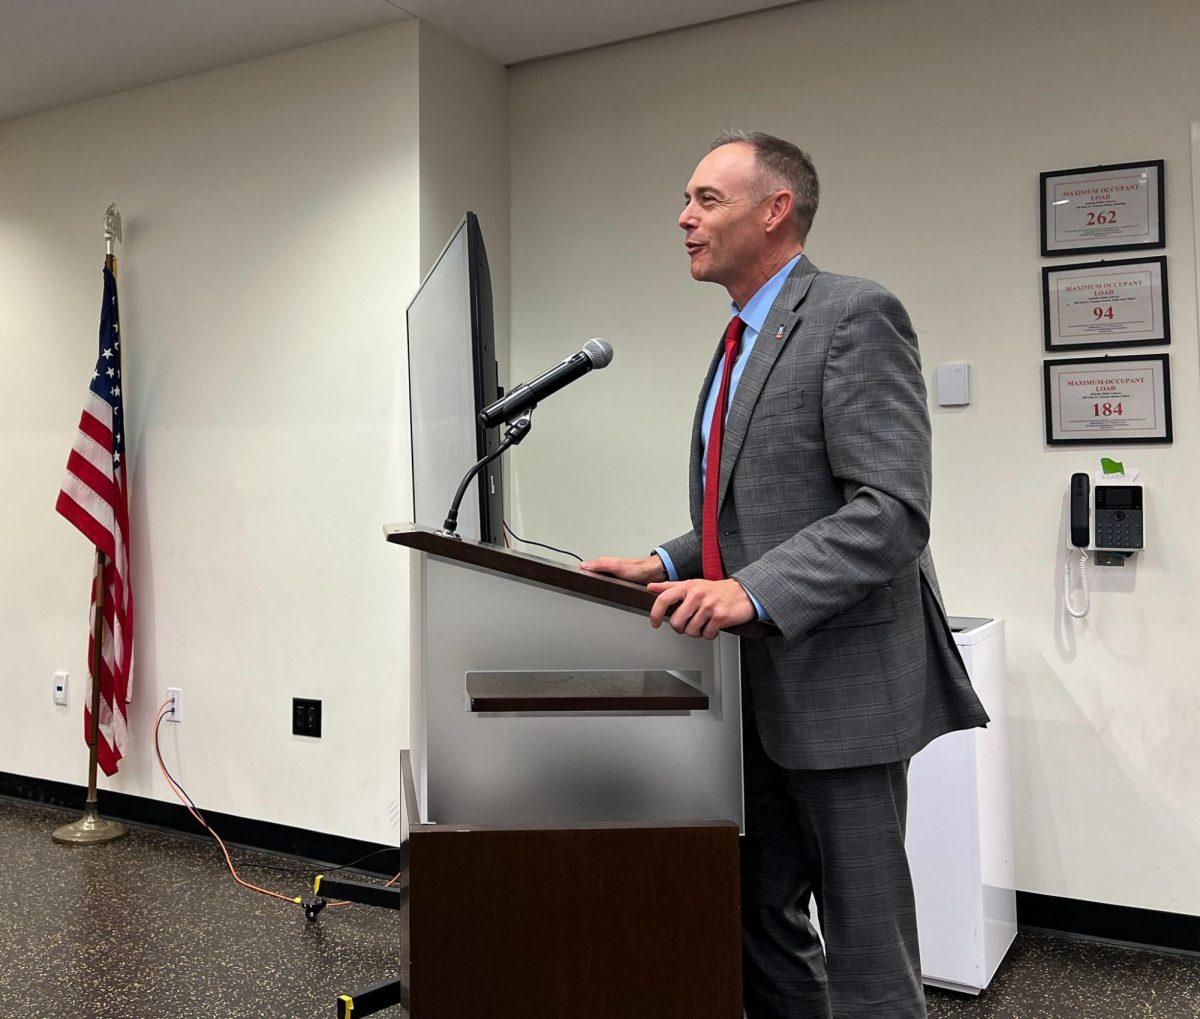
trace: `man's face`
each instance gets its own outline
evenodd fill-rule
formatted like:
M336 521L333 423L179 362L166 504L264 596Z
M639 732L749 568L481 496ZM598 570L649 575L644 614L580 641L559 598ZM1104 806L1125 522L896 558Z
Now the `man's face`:
M685 232L685 246L690 257L691 274L697 280L717 283L729 287L754 272L768 247L765 225L769 211L755 164L754 149L747 143L726 144L711 151L696 167L685 193L685 206L677 222Z

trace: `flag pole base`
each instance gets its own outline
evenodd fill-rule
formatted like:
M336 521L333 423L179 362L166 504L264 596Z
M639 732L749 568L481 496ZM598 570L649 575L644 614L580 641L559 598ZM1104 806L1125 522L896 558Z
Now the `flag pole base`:
M128 833L128 828L121 823L101 818L95 800L91 800L86 803L83 817L77 821L61 826L52 833L54 843L65 844L86 845L108 843Z

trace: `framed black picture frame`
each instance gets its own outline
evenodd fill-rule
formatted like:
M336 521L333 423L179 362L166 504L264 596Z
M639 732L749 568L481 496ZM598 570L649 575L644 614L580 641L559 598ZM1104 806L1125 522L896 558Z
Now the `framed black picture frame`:
M1173 442L1169 354L1044 360L1043 376L1046 444L1092 444L1169 443Z
M1042 172L1040 176L1039 195L1040 201L1041 255L1047 256L1158 249L1165 247L1164 161L1160 159Z
M1171 344L1167 256L1147 256L1138 258L1043 266L1042 271L1043 347L1047 352Z

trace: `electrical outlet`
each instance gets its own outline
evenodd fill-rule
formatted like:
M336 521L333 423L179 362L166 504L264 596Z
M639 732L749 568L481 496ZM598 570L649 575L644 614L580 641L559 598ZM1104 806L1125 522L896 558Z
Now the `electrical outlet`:
M60 705L67 705L69 701L69 674L66 672L56 672L54 675L53 698L55 704Z
M318 699L293 698L292 717L292 731L294 735L321 738L321 713L322 702Z
M167 696L173 700L173 704L165 716L166 720L177 723L182 721L182 697L180 688L167 688Z

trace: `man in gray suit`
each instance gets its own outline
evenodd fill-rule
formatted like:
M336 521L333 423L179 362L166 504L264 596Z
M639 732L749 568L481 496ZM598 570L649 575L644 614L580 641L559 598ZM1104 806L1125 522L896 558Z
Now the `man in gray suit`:
M680 221L694 278L726 287L735 313L709 368L693 428L690 478L691 530L640 559L599 558L582 566L645 584L657 595L650 622L711 640L721 629L758 618L775 624L780 636L742 642L747 837L743 852L743 996L748 1019L907 1019L925 1015L912 888L904 846L908 762L914 753L945 732L987 724L947 625L928 548L931 477L930 426L915 332L900 301L876 283L819 271L802 252L818 203L818 181L810 159L797 147L770 135L733 133L719 138L691 176ZM825 947L807 917L814 896Z

